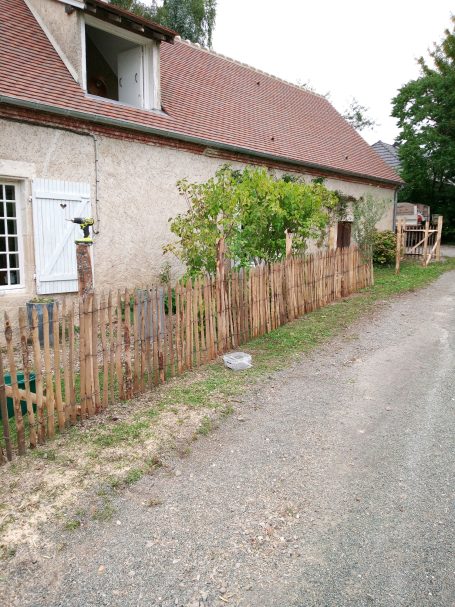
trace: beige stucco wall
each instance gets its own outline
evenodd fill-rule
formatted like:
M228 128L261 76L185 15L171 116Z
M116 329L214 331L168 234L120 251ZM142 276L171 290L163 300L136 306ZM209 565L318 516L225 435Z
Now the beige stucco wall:
M82 31L82 17L80 11L76 10L70 13L65 12L65 5L57 0L26 0L32 10L36 12L47 30L55 40L59 48L63 53L76 72L78 77L78 82L82 82L82 49L83 47L81 39Z
M393 226L394 200L394 190L389 189L376 186L358 183L354 183L333 179L326 179L324 183L328 188L341 191L347 195L355 198L359 198L368 194L381 201L385 201L386 208L383 216L377 225L377 230L391 230Z
M100 218L94 246L95 282L97 289L133 287L153 283L165 261L161 249L172 237L167 220L186 209L186 202L178 193L175 182L186 177L193 181L203 181L211 177L224 160L208 156L194 154L187 151L97 135L98 156L99 200L98 209L95 208L95 143L91 136L77 134L57 129L0 120L0 178L11 178L16 170L15 178L21 186L26 282L24 289L13 296L9 293L0 295L0 305L20 299L24 301L34 294L34 274L33 231L30 197L31 181L34 177L63 180L88 182L91 186L92 213ZM357 197L367 193L390 201L390 211L381 223L382 228L392 227L393 190L332 179L326 179L327 186ZM175 277L182 269L175 258L169 256Z
M94 144L91 137L77 135L66 131L23 124L0 119L0 179L9 181L16 184L19 197L20 219L21 226L25 284L23 288L12 290L0 290L0 313L23 304L27 300L36 295L34 276L35 271L31 190L32 179L39 177L70 181L81 181L91 183L93 192L95 181L94 156Z

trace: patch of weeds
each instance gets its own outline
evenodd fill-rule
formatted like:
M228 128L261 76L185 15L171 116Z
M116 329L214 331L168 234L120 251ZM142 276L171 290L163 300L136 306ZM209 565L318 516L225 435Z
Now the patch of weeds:
M110 476L108 480L108 483L112 489L116 489L120 487L122 483L121 479L118 477Z
M110 501L111 500L105 499L102 505L95 510L92 515L93 519L99 522L107 522L112 519L115 512L115 508Z
M221 412L222 416L226 417L233 414L235 411L234 406L231 404L227 404L222 410Z
M150 409L149 409L143 414L144 416L150 419L153 419L157 417L158 416L158 412L156 409L152 408Z
M205 406L207 402L207 388L202 382L198 382L189 386L175 386L170 389L166 400L173 402L178 402L194 408Z
M92 439L94 444L103 448L116 446L121 443L125 443L129 444L141 437L144 431L148 426L148 422L144 420L140 421L124 422L116 423L103 431Z
M77 529L81 526L81 521L77 519L69 519L64 525L64 529L68 531L73 531Z
M133 484L137 482L143 477L144 473L145 472L141 469L137 468L132 468L127 474L124 480L124 485L129 485Z
M51 461L55 461L57 459L57 455L55 450L49 449L38 449L40 448L29 451L31 455L36 458L43 459Z
M151 472L160 468L164 465L162 461L157 455L153 455L145 460L145 464L148 471Z
M213 427L212 421L209 416L204 416L197 430L197 434L201 435L206 436L212 431Z

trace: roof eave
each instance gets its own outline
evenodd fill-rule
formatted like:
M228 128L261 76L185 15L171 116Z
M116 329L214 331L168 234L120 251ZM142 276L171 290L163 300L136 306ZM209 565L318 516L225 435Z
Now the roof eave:
M0 104L7 104L28 109L51 113L85 121L149 134L187 142L213 148L266 159L300 167L312 169L332 174L364 179L390 186L400 187L404 182L399 176L394 180L322 165L315 163L300 161L259 151L254 149L237 146L199 137L184 134L171 130L148 126L126 120L107 117L77 110L69 109L14 97L0 95Z
M133 13L101 0L84 0L83 5L83 12L101 20L149 38L153 38L159 41L164 41L173 44L177 32L163 26L143 17L141 17Z

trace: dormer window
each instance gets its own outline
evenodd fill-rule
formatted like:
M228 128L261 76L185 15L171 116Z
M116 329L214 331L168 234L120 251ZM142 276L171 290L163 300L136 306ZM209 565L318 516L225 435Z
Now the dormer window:
M136 34L114 26L109 23L104 23L87 16L85 23L85 87L88 94L144 109L160 109L159 72L159 43Z

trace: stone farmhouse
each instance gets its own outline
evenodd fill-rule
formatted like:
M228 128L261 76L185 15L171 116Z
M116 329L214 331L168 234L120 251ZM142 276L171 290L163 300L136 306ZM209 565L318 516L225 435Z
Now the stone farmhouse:
M181 39L172 31L99 0L0 0L0 216L0 307L15 307L34 296L77 292L75 240L80 228L65 220L75 216L94 216L94 277L96 289L145 284L156 278L163 263L162 247L172 238L167 221L186 208L175 183L185 177L193 181L209 179L222 163L263 165L279 172L299 174L308 180L323 176L327 186L355 197L369 193L390 203L380 228L392 228L396 191L402 181L338 113L326 98Z

